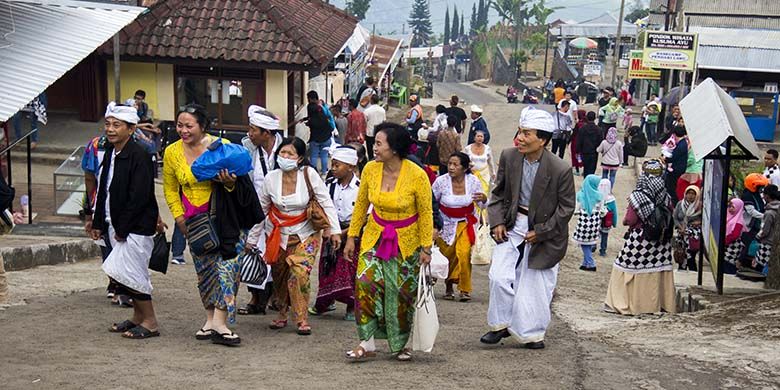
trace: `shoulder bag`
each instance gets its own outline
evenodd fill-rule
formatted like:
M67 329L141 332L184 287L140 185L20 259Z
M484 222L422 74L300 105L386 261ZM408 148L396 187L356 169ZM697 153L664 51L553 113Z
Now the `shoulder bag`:
M185 224L187 228L187 240L191 250L192 254L199 257L210 253L218 249L220 245L220 241L216 229L216 217L214 212L215 206L215 198L213 193L210 198L209 211L196 215L186 220Z
M268 277L268 268L259 250L256 247L247 253L243 253L240 257L240 280L244 283L256 285L262 285Z
M310 168L306 167L303 172L309 195L309 202L306 210L308 218L312 225L315 231L321 231L329 228L330 226L327 216L322 206L317 201L308 175L308 171Z

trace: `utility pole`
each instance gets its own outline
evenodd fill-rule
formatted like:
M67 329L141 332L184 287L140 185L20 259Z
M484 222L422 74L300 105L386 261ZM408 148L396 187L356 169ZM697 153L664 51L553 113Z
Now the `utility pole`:
M121 105L122 101L121 96L120 71L120 39L118 31L113 38L113 56L114 74L115 102Z
M621 0L621 4L617 30L615 47L613 57L613 68L612 72L610 85L614 88L615 84L616 75L619 64L620 57L621 35L624 16L625 0Z
M547 77L547 68L548 58L549 44L550 32L549 34L550 24L546 25L546 36L545 49L544 66L543 73L543 77Z

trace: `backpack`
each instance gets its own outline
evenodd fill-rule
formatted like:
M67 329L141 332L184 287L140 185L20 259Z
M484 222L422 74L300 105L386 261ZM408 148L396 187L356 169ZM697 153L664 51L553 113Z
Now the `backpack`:
M658 241L665 244L671 240L673 233L673 226L672 211L664 205L656 206L653 212L645 222L643 226L643 239L650 241Z

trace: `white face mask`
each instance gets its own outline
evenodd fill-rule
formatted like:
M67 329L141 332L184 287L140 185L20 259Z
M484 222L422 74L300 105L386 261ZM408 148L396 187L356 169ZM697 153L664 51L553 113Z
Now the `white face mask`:
M298 166L298 162L297 160L289 159L279 156L277 156L277 164L280 169L286 172L291 171L297 168Z

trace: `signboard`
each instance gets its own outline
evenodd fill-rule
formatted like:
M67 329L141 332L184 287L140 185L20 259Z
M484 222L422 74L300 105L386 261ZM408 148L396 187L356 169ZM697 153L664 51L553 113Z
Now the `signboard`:
M643 64L643 50L632 50L630 53L628 73L628 79L639 79L660 80L661 73L660 71L645 67Z
M722 160L706 159L704 171L705 175L704 181L703 198L702 223L702 243L705 250L704 252L710 264L714 279L717 281L719 262L720 257L719 244L721 242L720 231L721 224L725 224L726 215L725 214L726 210L722 210L721 205L721 198L724 194L723 181L723 177L725 170L725 165L729 162Z
M584 64L583 67L583 75L586 76L600 76L602 67L601 64Z
M696 54L698 43L698 35L694 33L654 31L647 31L645 35L645 47L643 51L643 60L644 66L657 69L672 69L688 71L693 71L695 64Z

